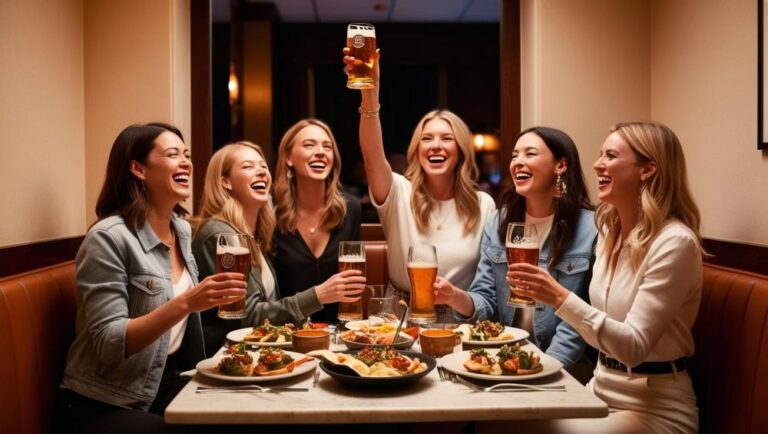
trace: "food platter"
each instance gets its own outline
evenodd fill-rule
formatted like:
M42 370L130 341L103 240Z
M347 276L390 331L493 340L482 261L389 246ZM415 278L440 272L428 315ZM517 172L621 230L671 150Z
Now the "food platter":
M439 363L441 367L449 371L462 376L476 379L497 382L512 382L536 379L545 377L556 374L562 369L562 363L550 356L541 352L532 345L523 347L529 351L533 351L540 356L543 367L542 371L533 374L521 375L508 374L498 375L485 374L467 371L463 365L470 355L470 351L464 351L449 354L440 358ZM497 349L487 349L488 354L495 356L498 351Z
M257 376L233 376L220 373L217 368L221 359L227 355L221 354L217 354L216 356L198 362L196 368L198 373L207 377L219 380L234 382L266 382L284 379L302 375L313 370L316 366L317 360L311 360L298 365L294 368L292 372L277 375ZM284 352L289 355L295 360L300 360L306 357L304 354L287 351ZM255 352L249 352L252 357L257 361L259 354Z
M426 365L426 369L421 372L399 376L387 377L367 377L355 375L351 375L346 367L342 366L342 369L327 360L323 359L320 362L320 368L324 372L340 383L347 386L369 390L377 390L404 387L414 383L425 376L436 367L437 361L432 357L421 353L409 351L397 351L401 354L411 358L417 358ZM343 353L354 355L360 351L350 351Z
M493 340L488 340L484 341L480 340L472 340L468 338L468 333L464 333L461 338L463 344L478 346L498 346L518 342L526 339L531 335L527 331L522 329L508 326L505 326L503 333L512 335L512 337L507 339ZM462 324L453 331L465 331L471 324Z
M268 342L248 341L244 340L245 336L252 332L253 327L244 328L231 331L226 335L227 339L233 342L240 342L244 343L248 345L260 347L265 346L280 348L289 348L293 345L291 341L277 342Z

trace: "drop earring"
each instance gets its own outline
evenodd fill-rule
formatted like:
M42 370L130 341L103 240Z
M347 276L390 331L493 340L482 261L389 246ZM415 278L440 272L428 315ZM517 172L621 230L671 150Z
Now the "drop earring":
M558 174L555 181L555 191L554 195L556 198L560 198L567 194L567 186L561 174Z

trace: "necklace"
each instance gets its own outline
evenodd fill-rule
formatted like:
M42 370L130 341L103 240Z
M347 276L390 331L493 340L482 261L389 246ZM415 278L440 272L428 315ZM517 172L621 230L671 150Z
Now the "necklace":
M166 242L162 240L160 241L170 249L173 249L173 247L175 243L175 231L171 230L171 241L168 243L167 244Z
M437 224L436 229L441 232L443 228L443 224L447 221L448 217L450 217L450 212L443 212L443 204L441 203L436 211L435 215L435 219ZM438 221L437 217L439 216L441 217Z
M311 235L315 235L317 231L320 221L317 221L314 225L309 222L306 218L306 214L304 215L303 216L301 212L298 212L299 219L306 225L309 226L309 234ZM322 221L322 218L318 219Z

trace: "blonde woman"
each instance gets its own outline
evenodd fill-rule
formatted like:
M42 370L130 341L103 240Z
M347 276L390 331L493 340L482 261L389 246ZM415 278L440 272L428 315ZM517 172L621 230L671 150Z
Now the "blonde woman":
M286 295L292 295L295 291L312 286L319 292L329 291L340 295L338 301L355 301L365 288L365 277L358 271L346 271L338 274L338 246L341 241L359 240L361 205L355 197L342 192L340 181L341 161L337 144L329 126L316 119L304 119L291 126L282 137L278 151L274 188L277 220L277 229L274 234L273 251L277 278ZM312 321L332 322L337 319L338 303L328 304L320 311L312 315Z
M276 224L274 211L270 197L272 178L261 149L253 143L242 141L226 145L215 153L209 162L200 211L195 220L196 226L192 247L201 277L215 273L217 233L235 233L248 234L253 237L251 249L253 262L248 279L246 302L247 317L241 322L219 319L215 309L203 312L202 318L207 354L213 354L225 341L227 332L233 329L261 324L267 318L274 324L289 322L301 323L311 314L322 309L324 303L333 303L346 298L334 292L334 288L330 286L306 289L285 297L281 293L270 258L272 239Z
M438 274L460 288L468 288L473 279L480 256L480 245L484 224L496 208L490 196L478 190L476 182L478 172L472 147L470 130L458 116L448 110L437 110L427 113L416 126L407 152L408 166L404 177L393 172L385 157L381 125L379 117L379 56L377 51L375 73L376 88L361 91L359 138L372 201L378 212L388 245L388 270L391 283L400 289L402 296L407 297L411 288L407 272L408 247L415 244L433 244L437 250ZM345 73L355 60L345 47Z
M583 421L559 421L551 423L557 431L595 433L698 432L696 399L684 360L695 352L691 329L698 313L702 281L702 255L699 212L689 190L684 155L677 137L668 127L654 122L633 122L616 125L602 146L600 157L594 166L598 179L600 204L596 213L599 236L596 261L590 288L591 305L558 284L544 269L520 264L509 266L508 280L529 288L524 294L556 308L556 314L571 325L590 344L600 351L599 362L589 386L612 410L606 419Z

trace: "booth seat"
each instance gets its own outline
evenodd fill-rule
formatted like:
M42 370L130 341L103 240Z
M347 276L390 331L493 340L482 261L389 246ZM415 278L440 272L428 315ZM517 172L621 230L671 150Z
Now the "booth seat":
M768 413L764 404L768 401L768 277L705 264L702 303L695 327L696 353L689 365L697 393L702 433L768 433ZM73 262L67 262L0 280L0 348L3 352L0 370L0 432L41 434L48 431L58 385L61 378L67 350L73 338L76 304ZM382 242L366 242L367 273L369 284L384 284L387 280L386 245Z

